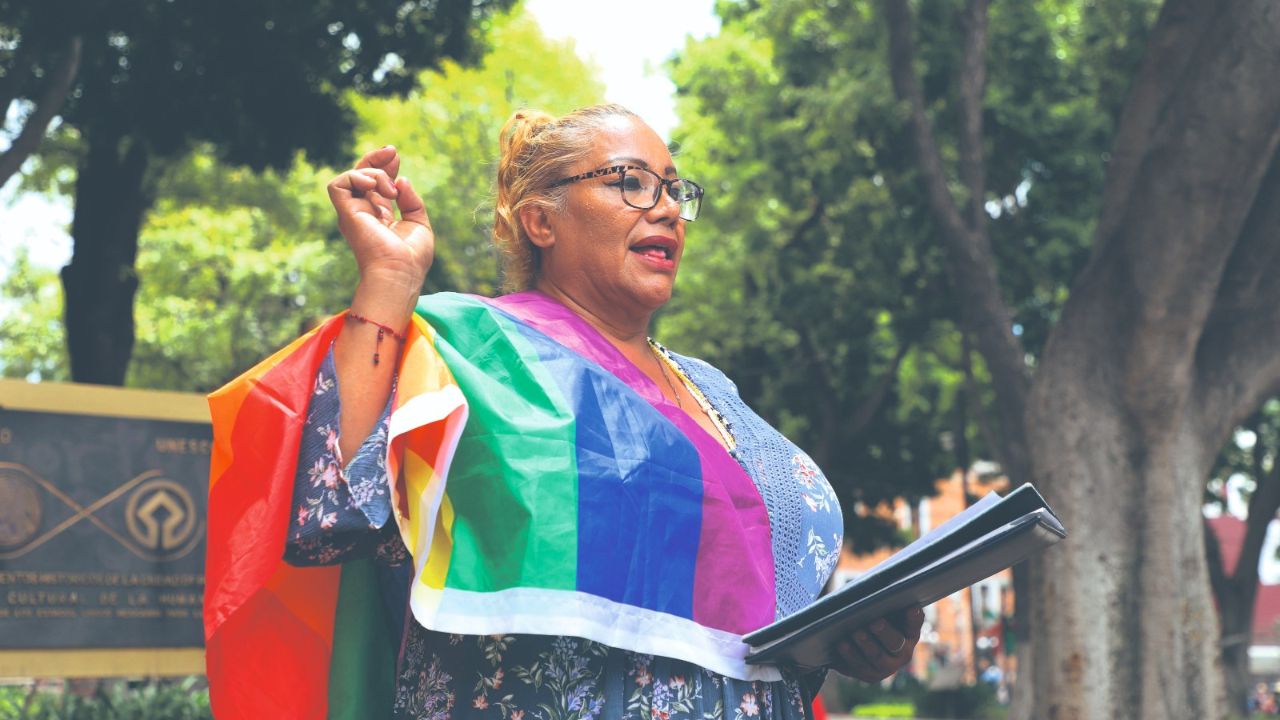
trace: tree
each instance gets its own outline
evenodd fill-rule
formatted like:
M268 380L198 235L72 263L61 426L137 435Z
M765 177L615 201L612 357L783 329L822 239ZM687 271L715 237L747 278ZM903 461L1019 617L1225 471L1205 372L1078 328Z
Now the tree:
M1214 718L1223 716L1225 704L1199 512L1204 481L1227 434L1280 388L1279 288L1263 280L1278 269L1280 89L1270 80L1280 68L1280 14L1272 3L1243 0L1213 4L1167 0L1153 26L1118 120L1091 251L1029 380L1023 348L1011 331L1011 312L997 288L998 269L974 199L986 198L982 174L987 2L972 0L962 10L963 48L958 76L959 161L955 172L968 200L955 198L916 70L910 10L904 0L883 0L895 90L906 106L933 218L961 288L962 316L992 370L1004 433L1003 454L1013 475L1037 480L1078 538L1037 562L1032 609L1037 632L1030 667L1035 718Z
M350 87L368 94L394 94L411 89L420 69L434 66L444 58L473 59L476 38L492 11L510 4L510 0L449 0L437 3L367 0L297 4L236 1L213 3L136 0L126 3L32 3L21 0L0 0L8 50L2 55L5 95L35 104L28 127L54 105L41 98L49 93L46 68L57 47L81 45L80 69L60 117L84 144L76 178L73 258L62 274L71 375L76 381L122 384L134 342L133 302L138 282L135 264L138 233L158 191L155 161L184 155L197 142L209 143L225 161L257 168L286 166L300 148L321 161L344 157L353 120L342 91Z
M339 171L296 157L288 171L257 171L220 162L212 149L202 145L180 159L159 162L159 194L140 235L138 262L137 341L126 379L128 386L205 392L220 386L298 334L311 323L344 307L356 285L355 265L338 231L323 184ZM362 148L395 143L405 156L402 168L426 199L438 239L438 254L428 287L489 294L497 285L498 269L488 250L491 215L480 211L495 173L498 129L515 108L527 105L559 112L600 101L604 89L593 68L579 60L569 45L547 39L527 12L516 11L496 17L489 34L493 48L478 64L465 66L449 61L419 80L420 87L401 98L349 98L355 114L355 143ZM8 281L19 312L0 332L0 360L4 374L23 376L39 368L46 379L66 373L65 357L55 354L36 369L30 362L61 335L56 304L35 304L35 297L57 296L49 275L21 264Z

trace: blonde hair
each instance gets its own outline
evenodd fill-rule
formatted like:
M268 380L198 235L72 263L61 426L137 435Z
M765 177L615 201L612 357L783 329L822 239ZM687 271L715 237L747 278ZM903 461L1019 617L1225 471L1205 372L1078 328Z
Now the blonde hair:
M539 251L530 240L519 218L520 211L527 206L539 206L550 212L561 212L567 186L552 187L556 181L569 175L569 170L589 155L593 138L608 118L618 116L636 117L634 113L617 104L600 104L579 109L559 118L538 110L522 109L513 114L503 127L499 135L500 153L497 175L494 223L492 237L501 259L504 291L513 292L529 289L536 279L539 267Z

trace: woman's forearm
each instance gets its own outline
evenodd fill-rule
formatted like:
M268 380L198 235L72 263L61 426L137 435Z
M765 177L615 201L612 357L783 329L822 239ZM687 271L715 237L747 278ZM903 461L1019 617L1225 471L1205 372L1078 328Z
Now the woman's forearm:
M385 331L380 342L378 338L380 328L373 322L391 327L404 338L417 297L417 288L408 289L395 282L380 282L375 279L365 279L359 284L351 305L351 312L372 322L363 322L347 319L334 344L334 359L341 403L339 449L343 463L348 463L364 440L374 428L385 406L390 393L401 349L400 342ZM379 362L374 362L375 352Z

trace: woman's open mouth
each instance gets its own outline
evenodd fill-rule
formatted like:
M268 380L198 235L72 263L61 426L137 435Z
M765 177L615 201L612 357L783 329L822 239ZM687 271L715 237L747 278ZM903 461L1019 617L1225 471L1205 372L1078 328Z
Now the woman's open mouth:
M677 242L674 238L659 236L651 236L640 241L630 247L630 251L640 255L654 264L666 267L674 266Z

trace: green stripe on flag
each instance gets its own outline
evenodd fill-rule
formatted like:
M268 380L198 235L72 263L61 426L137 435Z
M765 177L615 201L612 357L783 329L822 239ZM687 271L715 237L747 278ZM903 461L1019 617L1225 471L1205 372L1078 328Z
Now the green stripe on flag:
M439 333L435 345L450 368L469 403L469 417L450 470L447 492L456 514L453 529L453 549L445 587L473 591L492 591L515 587L575 589L577 584L578 482L574 415L535 351L512 321L479 301L461 295L431 295L418 309Z
M359 720L391 717L395 691L395 667L398 639L393 642L377 580L377 572L373 560L358 560L344 563L342 567L328 685L328 717L332 720Z

